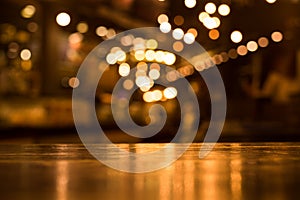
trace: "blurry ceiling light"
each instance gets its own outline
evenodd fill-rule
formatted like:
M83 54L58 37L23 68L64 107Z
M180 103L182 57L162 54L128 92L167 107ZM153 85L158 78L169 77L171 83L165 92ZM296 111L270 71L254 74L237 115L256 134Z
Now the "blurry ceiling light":
M267 47L269 43L268 38L264 37L260 37L258 40L258 44L259 46L265 48L263 47Z
M212 59L214 63L214 64L219 65L222 63L222 57L218 54L217 54L213 56Z
M123 87L127 90L131 90L134 86L134 84L132 80L128 79L123 82Z
M125 35L127 36L123 36L121 39L121 44L124 46L128 46L132 45L133 41L133 39L134 39L132 35Z
M180 73L176 70L172 70L174 71L169 71L166 75L166 79L170 82L176 81L179 77L181 77Z
M187 33L192 33L196 39L197 35L198 37L198 33L196 29L195 28L192 28L188 29Z
M142 86L138 88L143 92L146 92L150 90L151 88L151 86Z
M68 82L69 86L73 88L77 88L80 84L80 82L78 78L74 77L70 78Z
M34 13L35 15L36 9L33 5L28 5L26 6L21 11L21 16L25 18L29 18L33 17Z
M158 23L161 24L164 22L168 22L169 20L168 16L165 14L160 14L157 19Z
M168 87L164 89L163 94L167 99L172 99L176 97L177 95L177 89L173 87Z
M107 31L106 37L109 39L114 38L116 34L116 32L113 28L109 28Z
M174 21L175 25L180 26L184 23L184 17L180 15L178 15L174 17Z
M243 37L242 33L241 32L236 30L237 31L233 31L230 36L231 40L235 43L238 43L242 41Z
M106 27L102 26L99 26L98 28L97 26L96 33L98 36L102 37L106 36L108 32Z
M171 30L171 24L167 22L164 22L160 24L160 28L161 32L166 33L170 32Z
M179 40L183 38L184 34L183 30L181 28L177 28L173 30L172 35L174 39Z
M218 39L220 35L218 30L214 29L213 29L209 31L209 35L210 39L215 40L217 40Z
M159 90L154 90L152 93L152 97L154 101L160 101L162 99L163 95L161 91Z
M142 76L146 76L147 74L145 70L142 70L140 69L136 71L135 76L137 77Z
M112 47L110 51L111 53L115 53L121 50L122 50L119 46L116 46Z
M145 57L145 52L142 50L137 50L134 55L136 60L140 61L144 59Z
M137 67L138 70L141 70L146 72L148 70L148 66L146 62L139 62L136 67Z
M210 2L206 4L205 7L205 11L210 14L214 14L216 11L216 5L214 3Z
M155 69L151 69L149 72L149 77L154 80L156 80L160 77L160 73L159 70Z
M34 22L29 22L31 23L28 23L27 27L28 31L32 32L33 33L37 31L38 29L38 24Z
M187 33L185 34L183 39L186 44L192 44L195 40L195 38L193 34L191 33Z
M146 47L149 49L156 49L158 46L158 42L154 39L150 39L146 41Z
M242 56L246 55L248 52L247 47L243 45L240 45L237 49L237 53Z
M126 54L123 50L119 50L115 52L115 54L117 61L121 62L126 60Z
M220 55L222 58L222 62L227 62L229 59L229 55L225 52L221 52Z
M88 27L89 28L87 23L85 22L81 22L77 24L77 28L76 26L78 32L82 33L86 33L88 31Z
M238 56L237 51L234 49L230 49L228 52L228 54L229 58L234 59L236 59Z
M184 0L184 3L187 8L191 8L195 7L197 2L195 1L197 0Z
M151 50L147 50L145 54L145 58L149 61L151 61L155 60L155 51Z
M151 69L155 69L159 71L160 71L160 65L157 63L152 63L150 66L150 71Z
M166 52L163 58L164 62L168 65L173 65L175 63L176 59L176 58L175 54L168 52Z
M266 0L267 3L272 4L276 2L276 0Z
M66 26L70 24L71 20L71 19L70 15L64 12L60 13L56 16L56 21L58 25L62 26Z
M272 40L275 42L279 42L283 40L283 34L281 32L277 31L276 31L272 33L271 36Z
M122 63L119 67L118 71L120 75L120 76L124 77L129 75L130 71L130 67L128 63Z
M149 87L151 88L152 86L150 78L146 76L139 76L135 79L137 80L135 81L137 86L141 88L142 87Z
M220 15L225 16L229 15L230 13L230 7L226 4L222 4L218 7L218 11Z
M106 59L107 63L112 65L115 64L116 64L117 60L117 59L114 53L109 53L106 57Z
M201 12L198 17L200 22L202 22L203 23L205 18L206 18L210 17L208 13L204 12Z
M220 20L216 17L214 17L210 18L212 17L208 17L204 19L203 23L206 28L211 29L218 28L220 25Z
M26 71L30 71L32 68L32 64L31 60L27 60L29 61L21 61L21 66L22 70Z
M155 56L155 60L158 62L163 62L164 58L164 52L162 51L156 51Z
M31 51L28 49L23 49L20 53L20 55L21 59L25 61L30 60L31 56Z
M249 41L246 46L247 46L248 51L253 52L257 50L258 48L258 44L254 41Z
M143 95L143 99L144 101L149 103L152 102L153 102L152 93L153 92L148 91L150 92L145 92Z
M173 49L177 52L181 52L183 50L184 46L182 42L181 41L177 41L173 43Z
M82 42L83 38L83 35L80 33L72 33L68 38L68 40L70 44L74 44Z

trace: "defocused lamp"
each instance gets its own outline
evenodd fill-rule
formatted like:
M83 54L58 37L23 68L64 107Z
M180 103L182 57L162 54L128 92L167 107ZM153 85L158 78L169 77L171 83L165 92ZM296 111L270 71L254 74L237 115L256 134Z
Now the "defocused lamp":
M86 33L88 30L88 24L85 22L81 22L79 23L78 23L77 27L77 31L81 33Z
M197 2L195 1L197 0L185 0L184 3L187 8L191 8L195 7Z
M237 53L242 56L246 55L248 52L247 47L243 45L240 45L237 49Z
M271 36L271 37L274 42L278 42L282 41L283 37L283 34L281 32L277 31L276 31L272 33Z
M27 5L23 10L22 8L21 15L21 16L25 18L29 18L33 17L34 13L35 15L36 9L33 5Z
M266 0L267 3L272 4L276 2L276 0Z
M167 15L165 14L160 14L157 19L158 23L161 24L164 22L168 22L169 20Z
M187 33L185 34L183 39L186 44L192 44L195 40L195 36L191 33Z
M179 40L183 38L184 34L183 30L181 28L177 28L173 30L172 35L174 39Z
M60 13L59 13L56 18L56 21L58 25L62 26L66 26L70 24L71 20L71 19L70 15L64 12Z
M210 14L212 14L216 12L216 5L214 3L210 2L206 4L205 7L205 11Z
M246 46L247 46L247 48L250 52L254 52L255 51L258 49L258 44L254 41L249 41Z
M28 49L23 49L20 54L21 59L25 61L30 60L31 56L31 51Z
M232 32L230 38L231 36L231 40L235 43L238 43L242 41L243 37L241 32L236 30L237 31L234 31Z
M267 47L269 43L268 39L266 37L262 37L258 39L258 45L261 47Z
M218 8L218 11L220 15L225 16L229 15L230 11L230 7L229 6L225 4L221 4Z

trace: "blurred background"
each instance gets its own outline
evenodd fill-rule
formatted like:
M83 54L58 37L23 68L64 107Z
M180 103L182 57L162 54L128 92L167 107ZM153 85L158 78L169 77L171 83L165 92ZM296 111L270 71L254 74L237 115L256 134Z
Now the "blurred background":
M164 51L157 49L157 40L146 40L128 35L122 39L122 45L144 46L143 50L135 48L132 53L123 52L120 46L108 51L107 62L109 66L100 81L95 99L97 116L101 125L112 140L116 142L163 142L170 141L176 132L180 119L180 110L176 97L176 88L164 88L153 83L158 77L163 76L170 82L178 80L178 76L187 78L198 97L201 114L201 120L195 141L202 141L209 123L210 115L210 99L205 83L197 71L205 70L215 64L221 72L227 93L227 115L220 141L299 141L300 103L300 0L205 0L201 1L191 0L69 0L62 1L54 0L1 0L0 7L0 142L59 143L69 143L80 142L74 124L72 114L72 89L80 86L80 81L75 77L78 69L88 53L102 41L114 38L116 34L131 29L141 27L159 27L163 33L173 31L173 36L177 41L172 44L175 52L180 52L194 42L200 43L209 53L212 62L196 68L171 52ZM120 77L126 77L129 69L136 66L140 69L141 75L149 80L149 87L137 89L131 100L130 109L133 120L138 124L145 125L149 122L148 109L154 102L165 106L168 116L167 123L161 132L155 136L144 140L127 136L120 131L113 120L110 106L112 89ZM113 63L109 58L109 54L119 53L125 57ZM159 70L162 63L174 68L178 73ZM123 89L131 89L136 82L127 81Z

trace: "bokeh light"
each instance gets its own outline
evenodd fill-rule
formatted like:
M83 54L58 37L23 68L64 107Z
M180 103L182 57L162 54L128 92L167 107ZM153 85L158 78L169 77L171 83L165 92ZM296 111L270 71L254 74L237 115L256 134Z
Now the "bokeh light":
M120 75L120 76L125 77L129 75L130 71L130 67L128 63L122 63L119 67L118 71Z
M181 52L183 50L184 46L184 45L181 41L177 41L173 43L173 49L177 52Z
M186 44L192 44L195 40L195 36L191 33L187 33L185 34L183 39Z
M71 18L69 14L65 12L61 12L63 13L59 13L56 18L56 21L58 25L62 26L66 26L70 24L71 20Z
M263 48L268 46L269 42L268 38L264 37L260 37L258 40L258 44L260 47L264 47Z
M77 28L76 26L78 32L81 33L86 33L88 31L88 27L89 28L87 23L85 22L81 22L77 24Z
M171 24L167 22L164 22L160 24L160 28L161 32L166 33L170 32L171 30Z
M168 22L169 20L168 16L165 14L160 14L157 19L158 23L161 24L164 22Z
M174 21L175 25L179 26L183 25L184 21L184 17L180 15L178 15L174 17Z
M220 35L218 30L214 29L213 29L209 31L209 35L210 39L215 40L217 40L218 39Z
M235 43L238 43L242 41L243 37L242 33L240 31L236 30L232 32L230 36L231 40Z
M276 0L266 0L267 3L272 4L276 2Z
M271 36L272 40L275 42L281 42L283 39L283 34L281 32L277 31L276 31L272 33Z
M32 5L29 5L25 6L21 11L21 16L25 18L32 18L36 11L36 8Z
M237 50L235 49L230 49L228 52L228 54L229 58L234 59L236 59L238 56Z
M177 89L173 87L168 87L164 89L163 94L167 99L172 99L176 97L177 95Z
M77 88L80 84L80 82L78 78L74 77L73 77L69 79L68 83L71 88Z
M146 47L149 49L156 49L158 46L158 42L154 39L150 39L146 41Z
M134 82L132 80L128 79L124 81L123 84L124 89L129 90L131 90L134 86Z
M106 36L108 32L106 27L102 26L99 26L98 28L97 26L96 33L98 36L102 37Z
M192 33L196 39L197 35L198 37L198 32L195 28L191 28L189 29L188 29L187 33Z
M205 9L206 12L210 14L214 14L216 11L216 5L214 3L210 2L206 4L204 9Z
M198 17L199 21L203 23L205 18L206 18L210 17L208 13L204 12L201 12Z
M160 77L160 73L158 69L151 69L149 72L149 77L154 80L156 80Z
M247 46L248 51L253 52L257 50L258 48L258 44L254 41L249 41L246 46Z
M28 49L23 49L20 53L20 55L21 59L25 61L30 60L31 56L31 51Z
M246 55L248 52L248 50L246 46L244 45L240 45L237 49L238 56L239 55L243 56Z
M177 28L173 30L172 34L173 38L177 40L181 40L183 38L184 34L183 30L181 28Z
M184 0L184 3L187 8L191 8L195 7L197 2L195 1L197 0Z
M230 7L226 4L221 4L218 8L218 13L223 16L226 16L230 14Z

